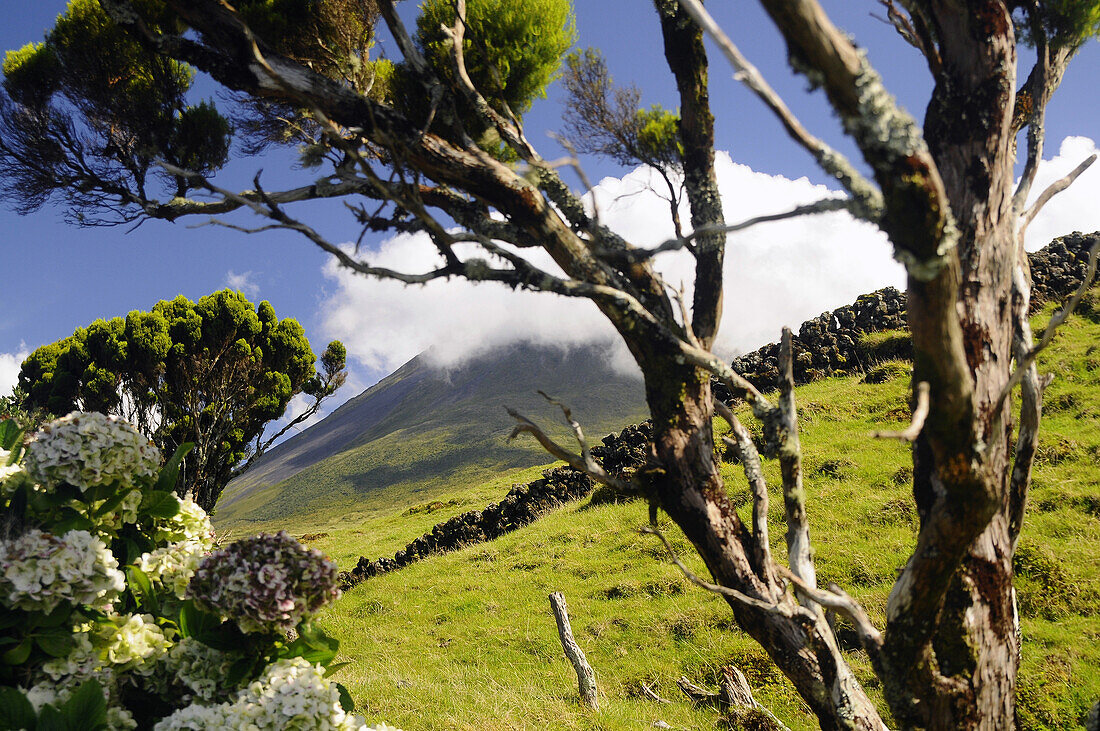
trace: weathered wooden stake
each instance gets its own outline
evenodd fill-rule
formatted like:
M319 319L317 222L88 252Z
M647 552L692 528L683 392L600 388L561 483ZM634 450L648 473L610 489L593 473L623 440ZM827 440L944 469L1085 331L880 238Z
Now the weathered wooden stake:
M598 693L594 673L587 661L583 652L576 643L571 628L564 596L561 592L550 593L549 598L556 621L560 638L565 654L576 670L581 698L583 702L594 710L598 710Z

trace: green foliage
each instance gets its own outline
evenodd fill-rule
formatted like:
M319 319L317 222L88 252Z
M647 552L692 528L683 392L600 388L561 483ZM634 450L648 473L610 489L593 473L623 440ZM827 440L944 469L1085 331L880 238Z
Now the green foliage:
M1065 46L1075 48L1085 41L1092 37L1100 36L1100 5L1093 0L1043 0L1037 4L1038 12L1037 17L1017 21L1017 28L1023 41L1033 46L1036 42L1036 25L1041 30L1052 46Z
M4 143L0 157L3 186L22 213L35 210L52 197L65 201L73 218L84 223L110 223L133 218L119 209L126 203L144 198L150 178L166 179L176 196L188 190L189 180L167 176L154 166L156 158L207 175L227 163L231 133L230 125L211 103L189 104L186 100L195 72L184 64L156 54L118 28L95 0L72 0L44 41L6 54L3 66L6 99L0 100L0 138ZM172 31L180 29L162 2L147 0L135 4L144 21L151 30Z
M589 48L571 53L567 58L564 79L569 101L565 117L568 135L579 150L608 156L624 165L648 164L667 174L679 170L683 153L679 130L680 115L655 104L647 109L639 107L641 93L636 87L616 87L602 55L597 49Z
M504 111L505 104L517 115L525 113L534 99L546 96L546 88L558 73L562 57L573 43L576 35L571 4L566 0L468 0L466 10L466 25L463 47L466 68L474 85L498 111ZM441 27L454 27L456 18L455 7L451 0L424 0L417 22L416 41L438 75L446 79L453 79L453 44Z
M193 492L199 504L210 510L236 466L249 456L268 422L281 417L293 395L305 392L317 400L330 396L343 381L346 350L338 341L331 344L322 358L323 374L314 371L314 355L298 321L288 318L280 320L266 301L256 308L240 293L225 289L192 302L183 296L156 304L151 312L133 311L125 319L97 320L68 338L35 350L22 365L19 384L26 396L22 406L63 413L75 410L93 410L126 416L168 454L189 441L200 446L184 459L183 492Z
M667 164L674 164L683 158L683 148L679 132L680 116L656 104L647 109L639 109L636 114L638 144L643 153L655 160L663 161Z

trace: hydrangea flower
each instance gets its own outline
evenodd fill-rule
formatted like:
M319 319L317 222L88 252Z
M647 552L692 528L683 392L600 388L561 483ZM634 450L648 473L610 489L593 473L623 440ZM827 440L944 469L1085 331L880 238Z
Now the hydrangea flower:
M104 635L100 655L105 662L115 667L116 672L131 671L141 675L147 675L152 672L157 661L168 652L172 644L162 628L157 625L152 615L143 614L139 615L123 615L115 618L107 631L100 630Z
M181 638L178 643L171 647L163 662L165 673L172 681L182 684L197 698L209 701L228 697L236 688L227 686L226 679L232 665L238 656L212 648L193 638Z
M301 658L280 660L268 666L262 676L239 692L235 700L215 706L191 705L158 722L153 731L182 731L186 729L203 729L209 731L236 731L241 728L259 731L381 731L389 726L368 727L359 716L345 712L339 703L339 689L324 677L324 669Z
M244 632L285 632L295 627L304 618L340 595L337 583L337 566L319 551L305 547L283 530L274 535L262 534L238 541L212 553L201 563L189 585L188 594L204 610L232 617Z
M0 602L16 608L49 613L62 601L75 605L84 604L101 608L109 604L125 589L125 577L118 569L118 562L101 539L84 530L72 530L59 537L35 528L12 540L0 540Z
M35 434L27 449L25 466L32 479L47 485L67 483L86 491L90 487L114 481L122 488L135 487L157 474L160 462L160 450L131 425L117 417L95 413L73 412L49 423Z
M73 686L56 686L48 682L40 682L28 689L20 688L37 714L42 707L48 705L56 706L62 704L71 697ZM137 724L132 715L127 709L111 704L109 699L107 710L107 731L130 731L137 728Z
M210 549L209 541L198 539L187 539L143 554L137 561L137 566L154 582L173 590L178 598L185 598L187 587L197 568Z
M190 497L180 500L180 508L178 513L170 518L158 520L155 527L154 541L161 544L188 541L199 541L207 551L214 546L214 532L208 514L197 504Z

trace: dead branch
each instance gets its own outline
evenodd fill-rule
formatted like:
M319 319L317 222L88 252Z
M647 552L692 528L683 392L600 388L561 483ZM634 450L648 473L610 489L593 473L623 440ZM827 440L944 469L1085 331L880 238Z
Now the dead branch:
M1020 228L1022 232L1038 214L1050 199L1070 186L1084 172L1096 161L1098 155L1092 154L1067 175L1053 183L1044 190L1030 208L1020 215Z
M661 704L670 704L670 701L660 696L652 689L644 683L640 683L640 688L644 696L652 700Z
M1091 286L1096 275L1098 258L1100 258L1100 241L1090 248L1088 267L1081 283L1064 307L1052 315L1038 344L1029 350L1022 359L1018 358L1016 367L994 405L999 409L1006 399L1025 376L1028 369L1035 361L1037 357L1053 340L1057 330L1075 309Z
M675 552L669 541L659 529L652 526L643 526L640 532L657 536L665 547L670 559L690 582L703 589L735 601L748 607L790 618L800 616L813 621L814 617L805 608L784 604L767 602L731 588L710 583L699 577L684 565Z
M509 415L517 422L509 435L508 440L512 440L522 433L530 433L547 452L570 465L570 466L603 484L624 492L633 492L633 486L629 481L611 476L592 457L579 426L572 419L568 409L544 394L541 394L550 401L562 407L578 441L581 445L582 455L576 455L555 442L537 424L509 407L505 407Z
M598 691L593 670L587 661L583 652L575 641L570 624L565 600L562 592L553 592L549 597L564 652L576 671L580 695L583 702L595 711L599 711Z
M763 223L779 221L802 216L840 211L847 211L854 216L858 216L859 206L852 198L830 198L808 204L802 205L788 211L758 216L734 224L720 225L704 225L686 235L668 239L655 247L641 248L610 252L611 258L629 263L636 263L648 260L661 253L689 248L697 237L719 233L735 233Z
M780 395L777 413L771 422L771 430L775 438L782 475L785 514L787 523L786 540L791 571L801 579L805 585L816 587L816 573L813 561L806 506L805 492L802 479L801 454L794 390L792 331L784 326L779 351ZM800 603L812 609L813 605L804 595L799 597Z
M886 439L896 439L909 442L916 441L926 421L930 408L930 387L928 383L921 381L916 388L916 405L913 411L910 426L900 431L875 431L871 433L871 438Z
M734 79L744 84L760 98L777 117L790 136L810 153L825 172L835 177L853 197L858 213L853 213L859 218L876 222L881 217L884 206L882 195L874 184L862 176L851 162L823 141L810 134L752 64L744 56L698 0L679 0L680 4L719 46L735 70Z
M772 561L767 513L769 508L768 486L764 477L761 458L749 432L726 405L717 401L716 406L730 425L734 438L723 437L723 443L730 447L742 464L744 473L753 495L753 548L758 570L767 573L772 571Z
M856 600L834 584L827 590L823 590L806 583L793 572L780 564L777 564L778 571L801 591L822 606L837 611L851 621L857 632L864 648L873 656L882 646L882 634L872 623L866 613Z

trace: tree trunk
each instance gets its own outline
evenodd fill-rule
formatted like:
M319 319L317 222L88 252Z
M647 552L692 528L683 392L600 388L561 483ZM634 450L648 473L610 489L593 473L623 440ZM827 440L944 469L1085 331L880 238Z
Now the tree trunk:
M655 368L645 362L647 398L654 424L653 462L660 467L646 472L655 501L680 527L702 557L717 584L733 588L755 598L795 610L797 605L778 583L768 581L769 571L755 572L746 547L752 546L752 536L728 500L714 457L710 373L687 366L676 366L670 357ZM820 609L810 617L793 617L744 605L727 597L739 625L763 646L810 706L824 729L885 729L880 716L848 668Z
M1002 410L998 399L1010 375L1012 356L1012 274L1016 259L1015 219L1012 207L1014 145L1011 127L1016 63L1014 31L1009 13L1002 2L968 2L966 12L931 5L944 63L925 120L925 133L959 229L959 316L966 358L972 377L979 469L993 514L981 534L971 543L945 596L932 643L931 667L935 681L921 688L915 684L918 713L906 723L934 728L1011 728L1014 724L1015 688L1018 652L1012 612L1012 542L1009 531L1009 487L1012 420L1008 401ZM920 443L914 450L915 495L919 505L930 507L936 501L938 476L951 468L941 463Z

